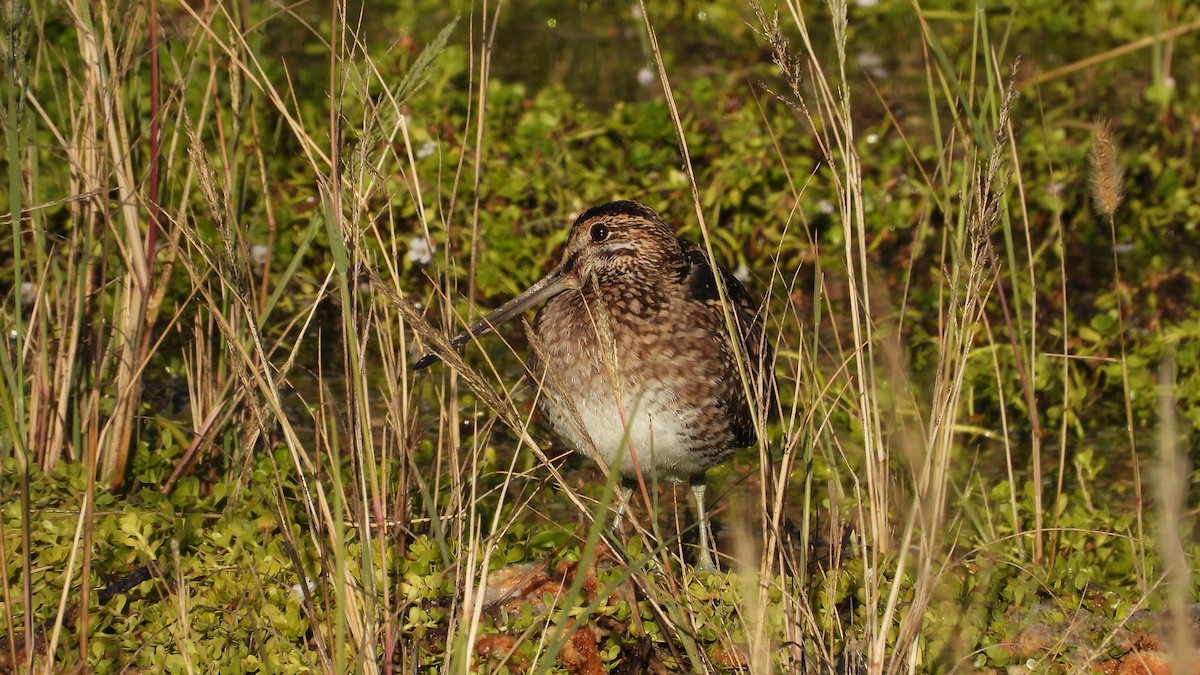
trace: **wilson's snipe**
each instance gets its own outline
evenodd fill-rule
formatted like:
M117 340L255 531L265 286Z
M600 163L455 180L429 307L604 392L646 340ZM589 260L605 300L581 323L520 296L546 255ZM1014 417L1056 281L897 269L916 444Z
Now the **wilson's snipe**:
M772 353L763 336L758 310L741 284L725 270L713 265L700 248L679 238L654 210L634 201L619 201L592 208L575 220L560 264L540 281L451 340L455 348L539 303L545 303L534 320L532 372L544 389L538 405L559 437L574 450L619 469L627 480L640 468L645 474L691 484L700 524L698 567L713 569L705 504L705 470L728 459L734 450L757 442L751 406L767 413L773 405ZM738 347L734 346L714 276L720 274ZM419 370L438 359L430 353L415 364ZM625 456L632 447L637 463ZM745 371L738 368L738 351Z

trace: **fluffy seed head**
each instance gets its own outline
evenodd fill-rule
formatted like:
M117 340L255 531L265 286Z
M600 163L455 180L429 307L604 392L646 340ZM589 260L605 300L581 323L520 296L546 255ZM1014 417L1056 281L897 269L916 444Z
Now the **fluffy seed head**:
M1101 120L1093 126L1093 143L1090 155L1091 170L1090 181L1092 195L1095 207L1101 215L1111 217L1119 207L1123 199L1123 185L1124 172L1120 159L1120 149L1116 142L1111 124L1106 120Z

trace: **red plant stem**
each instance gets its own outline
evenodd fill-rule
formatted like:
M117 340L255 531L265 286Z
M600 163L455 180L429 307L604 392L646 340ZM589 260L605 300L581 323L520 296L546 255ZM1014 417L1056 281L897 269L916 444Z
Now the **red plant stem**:
M148 200L149 212L149 223L146 247L146 261L147 269L152 269L156 246L157 233L162 226L159 207L160 138L159 119L161 108L160 96L158 40L157 0L149 0L149 15L148 20L149 32L150 76L150 162ZM154 280L153 275L149 275L148 284L152 289Z

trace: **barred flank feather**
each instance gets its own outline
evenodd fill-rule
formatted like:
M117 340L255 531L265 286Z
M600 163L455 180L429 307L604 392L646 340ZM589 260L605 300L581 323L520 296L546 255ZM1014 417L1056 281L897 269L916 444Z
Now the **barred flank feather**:
M1102 215L1111 217L1119 207L1123 199L1122 185L1124 176L1124 171L1119 158L1120 149L1115 140L1111 124L1106 120L1100 120L1093 127L1093 144L1090 156L1091 168L1090 185L1096 209Z

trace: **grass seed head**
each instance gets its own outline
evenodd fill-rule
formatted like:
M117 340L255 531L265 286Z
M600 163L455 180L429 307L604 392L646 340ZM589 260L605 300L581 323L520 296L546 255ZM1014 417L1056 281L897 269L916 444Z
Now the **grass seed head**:
M1101 215L1112 217L1121 204L1123 197L1122 187L1124 172L1120 159L1120 149L1115 140L1111 123L1106 120L1100 120L1093 126L1093 144L1090 156L1091 170L1090 182L1093 200L1097 210Z

